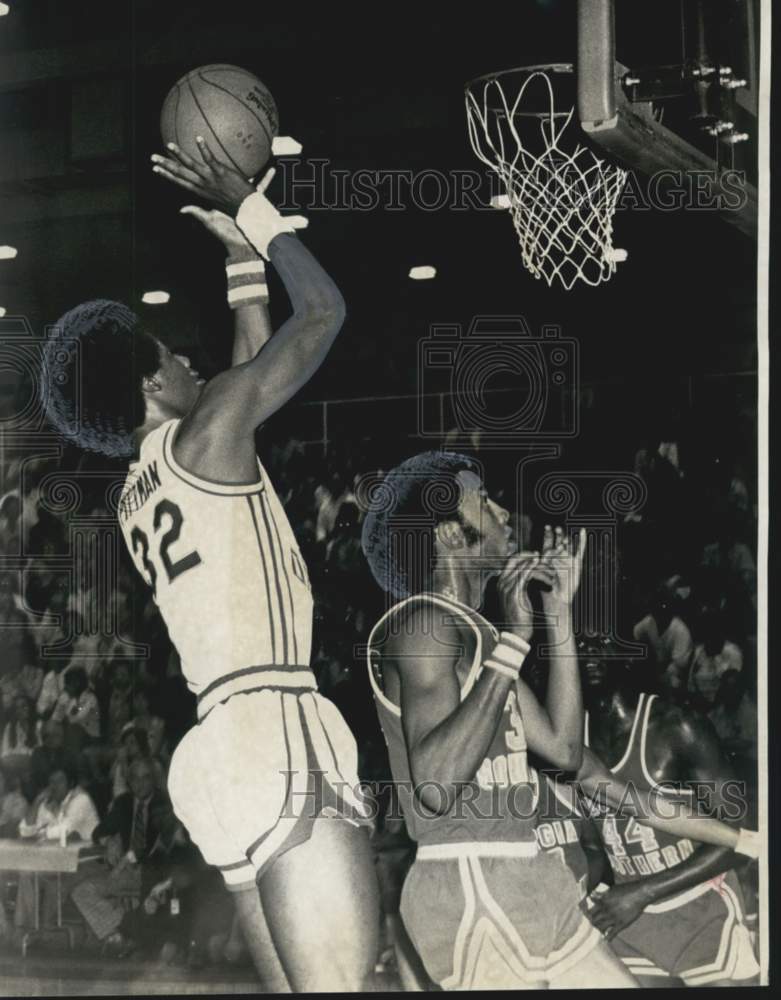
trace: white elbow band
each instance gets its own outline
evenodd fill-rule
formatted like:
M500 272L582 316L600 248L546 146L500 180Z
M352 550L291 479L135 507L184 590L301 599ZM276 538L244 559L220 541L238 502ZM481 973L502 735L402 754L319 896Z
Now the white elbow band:
M236 224L246 238L260 255L268 260L270 243L280 233L293 233L295 229L292 219L285 219L261 192L256 192L244 198L236 217Z
M742 854L754 859L759 857L761 845L759 832L740 828L738 835L738 839L734 849L736 853Z
M530 649L530 645L519 637L507 632L501 632L499 641L488 658L483 661L483 666L496 671L514 680L518 677L522 665Z
M268 292L265 274L265 262L255 253L249 249L244 253L238 252L228 257L226 261L227 291L227 300L230 307L236 309L242 306L257 303L264 303L268 301Z

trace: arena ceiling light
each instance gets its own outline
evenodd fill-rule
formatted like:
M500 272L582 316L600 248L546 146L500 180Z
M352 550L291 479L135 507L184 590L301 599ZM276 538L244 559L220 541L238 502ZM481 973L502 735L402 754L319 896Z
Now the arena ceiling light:
M156 305L167 304L170 299L170 294L164 291L157 290L145 292L142 297L142 302L151 305Z
M10 8L8 4L0 2L0 16L6 15L10 12Z
M436 276L437 272L436 268L432 266L417 266L410 269L408 277L414 280L428 280L432 279Z
M0 318L5 316L6 314L6 310L4 307L0 307Z
M10 246L6 245L4 246L0 246L0 260L12 259L16 257L18 252L17 248Z

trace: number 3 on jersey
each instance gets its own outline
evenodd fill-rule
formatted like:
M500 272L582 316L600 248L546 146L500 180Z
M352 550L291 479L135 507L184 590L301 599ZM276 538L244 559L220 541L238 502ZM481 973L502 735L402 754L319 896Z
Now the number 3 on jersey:
M201 563L200 554L194 550L176 560L172 560L167 550L179 539L184 522L184 518L179 506L167 499L162 499L154 508L153 524L156 534L162 529L164 518L170 522L169 527L162 536L158 550L160 562L165 570L169 584L183 573ZM148 537L137 525L131 532L133 553L140 556L145 577L155 594L158 574L154 561L150 559Z

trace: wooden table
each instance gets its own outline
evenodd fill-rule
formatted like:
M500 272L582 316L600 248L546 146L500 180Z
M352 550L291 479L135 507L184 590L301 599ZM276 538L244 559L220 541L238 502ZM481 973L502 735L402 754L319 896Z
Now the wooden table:
M77 842L62 846L56 841L41 841L34 838L0 839L0 871L10 871L32 873L34 881L34 928L25 932L22 939L22 954L25 955L31 938L41 934L40 920L39 877L43 874L55 874L57 890L57 921L56 930L68 933L69 947L73 947L72 930L62 924L62 874L75 873L82 862L103 857L103 849L92 844Z

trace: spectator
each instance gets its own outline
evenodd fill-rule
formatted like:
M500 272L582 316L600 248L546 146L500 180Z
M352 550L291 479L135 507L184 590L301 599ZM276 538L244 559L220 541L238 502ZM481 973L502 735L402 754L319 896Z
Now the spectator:
M98 702L94 693L88 689L87 673L83 667L71 667L66 671L64 679L64 690L58 700L52 715L54 721L64 721L66 725L65 744L78 751L98 741L100 736L100 715Z
M14 699L12 716L4 727L0 749L0 763L4 771L20 775L30 771L32 755L39 742L37 724L33 701L21 693Z
M134 762L140 760L149 761L156 787L163 788L165 783L165 771L161 762L151 757L146 730L138 728L131 722L124 729L120 739L120 744L116 759L111 771L112 802L120 796L128 792L130 786L128 779L130 769Z
M165 746L165 722L159 714L153 714L151 708L154 697L151 693L141 687L134 693L133 700L134 715L132 723L135 728L142 730L146 733L150 756L160 761L167 760L168 756Z
M169 962L186 953L190 968L201 968L210 958L218 958L225 948L234 913L231 897L218 871L206 865L197 849L186 840L182 829L167 853L159 852L156 859L156 883L144 894L143 905L125 914L120 931L130 947L137 947L145 952L160 951L161 959Z
M48 785L34 800L19 826L20 837L56 841L64 838L69 842L91 842L92 834L98 823L98 815L91 798L77 783L77 771L61 764L55 765L49 776ZM35 911L35 883L32 874L24 872L20 874L15 917L17 927L32 927ZM41 890L41 916L44 927L54 924L57 903L56 877L38 877ZM61 875L63 895L67 894L75 878Z
M96 869L73 890L72 900L99 941L108 942L111 947L121 952L126 945L119 930L124 911L119 898L124 893L148 891L159 879L159 856L170 851L178 826L169 801L156 785L156 777L150 759L136 758L128 769L129 790L115 799L104 821L96 825L92 835L95 842L105 842L108 871Z
M25 657L25 664L19 674L18 683L19 689L22 694L29 698L35 707L41 692L44 676L44 669L37 663L38 657L32 638L28 632L28 651Z
M119 746L122 733L127 725L131 720L133 714L131 680L128 664L118 661L110 674L110 695L107 708L107 719L106 734L109 745L113 747Z
M723 749L732 756L747 757L756 762L757 757L757 708L746 689L745 680L741 672L733 669L727 669L721 676L718 690L714 706L708 714L721 741Z
M688 685L688 690L703 702L706 711L710 710L714 705L722 676L729 670L740 672L743 667L743 657L739 647L727 639L722 619L720 615L712 615L705 619L702 626L703 641L696 645L692 659Z
M16 606L14 585L10 575L5 574L0 577L0 689L3 710L8 711L19 689L19 678L26 660L30 655L30 645L27 618Z
M327 485L318 486L315 491L315 499L317 507L316 536L317 541L324 541L332 534L341 505L347 502L355 503L355 497L338 472L333 471L329 477Z
M52 769L47 786L34 800L19 827L20 837L37 837L48 840L60 839L63 829L68 840L90 841L94 830L98 823L98 816L91 798L78 784L77 770L58 762Z
M64 692L64 674L67 663L65 660L56 660L51 662L49 669L44 673L38 698L36 702L36 710L39 717L43 720L50 718L60 698Z
M78 772L78 757L73 751L65 746L65 728L63 723L50 719L41 724L41 745L34 750L31 756L31 765L30 788L33 798L48 785L50 773L57 764L62 764L70 771L74 770Z
M11 776L7 778L0 769L0 838L11 838L17 835L20 822L24 817L28 807L27 801L20 792L18 786L18 779ZM5 908L4 901L0 895L0 942L10 935L11 930Z
M652 602L650 612L634 625L633 634L636 641L647 644L651 661L655 666L660 682L666 689L668 697L679 697L685 689L686 674L692 652L692 641L689 629L679 617L673 614L670 597L666 590L660 589Z
M14 838L18 833L20 823L27 813L28 803L26 799L19 789L18 779L13 776L8 776L0 769L0 838Z
M12 490L0 499L0 538L5 553L10 556L19 556L21 549L20 525L21 503L18 490Z

